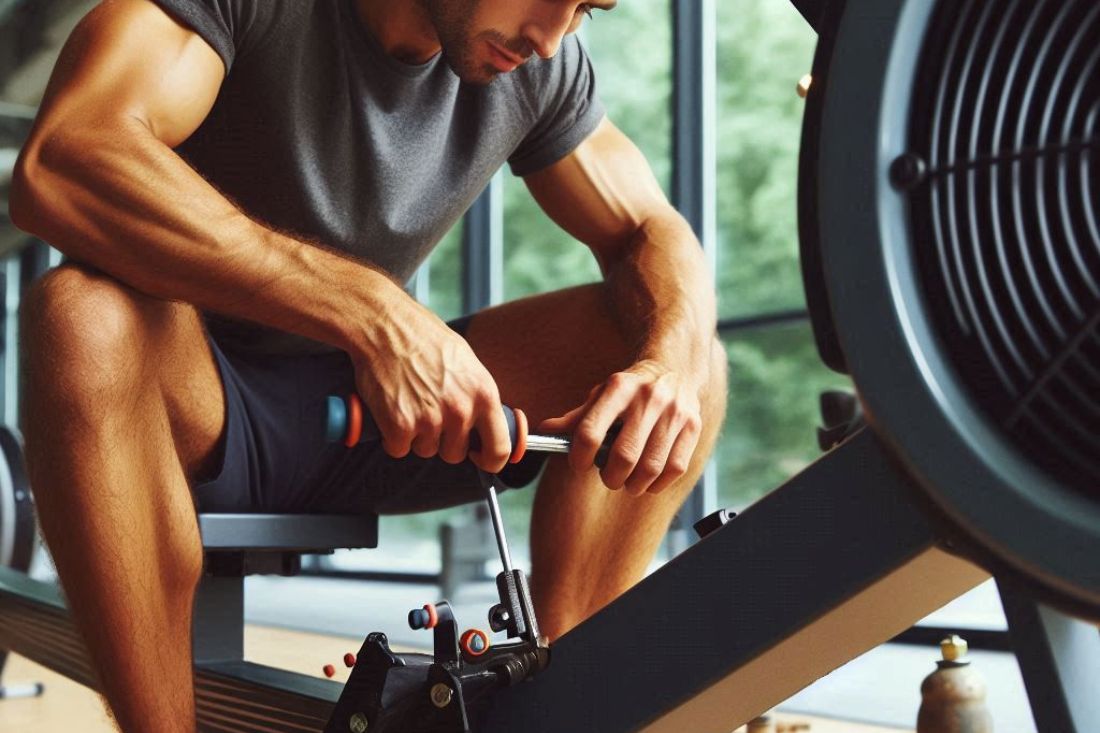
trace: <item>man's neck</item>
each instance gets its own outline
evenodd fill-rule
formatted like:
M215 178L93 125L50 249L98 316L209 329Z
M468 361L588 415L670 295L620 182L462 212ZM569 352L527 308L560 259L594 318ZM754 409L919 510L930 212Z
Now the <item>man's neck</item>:
M418 0L356 0L357 12L360 20L379 41L387 54L405 63L412 64L425 63L440 51L440 43L427 11Z

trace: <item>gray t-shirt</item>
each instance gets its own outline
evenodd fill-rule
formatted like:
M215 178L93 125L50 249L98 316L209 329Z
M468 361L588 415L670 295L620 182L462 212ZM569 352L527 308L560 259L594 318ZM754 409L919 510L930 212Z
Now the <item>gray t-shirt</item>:
M355 0L156 0L165 10L203 37L221 57L229 71L211 112L194 134L175 151L250 216L274 229L354 254L405 282L506 161L516 176L528 175L565 157L596 128L604 113L595 90L591 63L575 36L566 37L554 59L535 59L484 87L462 84L439 54L423 65L408 65L389 56L356 14ZM206 314L208 327L220 344L257 353L300 353L332 350L331 346L220 315Z

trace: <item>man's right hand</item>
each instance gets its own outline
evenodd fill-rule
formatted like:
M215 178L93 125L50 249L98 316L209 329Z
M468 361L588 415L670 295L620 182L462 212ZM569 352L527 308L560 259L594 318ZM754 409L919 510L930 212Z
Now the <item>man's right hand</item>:
M446 462L456 464L468 458L482 470L495 474L504 468L511 452L510 439L496 383L467 342L430 311L402 293L381 323L375 322L370 344L349 353L355 366L357 388L381 433L384 450L393 457L402 457L411 452L423 458L439 455ZM471 429L478 433L482 445L477 452L469 452Z

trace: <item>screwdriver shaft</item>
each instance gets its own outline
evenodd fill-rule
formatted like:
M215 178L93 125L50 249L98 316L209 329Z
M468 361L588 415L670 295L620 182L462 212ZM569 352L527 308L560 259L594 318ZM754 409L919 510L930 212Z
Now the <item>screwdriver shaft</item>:
M495 488L491 482L487 488L487 500L498 546L505 572L511 575L513 569L511 557Z
M550 453L568 453L571 447L571 441L568 437L557 435L546 435L528 434L526 444L526 450L531 451Z

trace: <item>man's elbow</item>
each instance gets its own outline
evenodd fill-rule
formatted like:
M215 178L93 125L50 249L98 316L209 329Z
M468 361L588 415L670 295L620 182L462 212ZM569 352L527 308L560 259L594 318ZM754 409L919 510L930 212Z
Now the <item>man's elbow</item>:
M47 239L46 230L55 235L66 208L62 200L63 192L71 188L66 184L75 177L80 166L73 164L94 149L94 142L75 135L61 135L54 133L49 135L33 134L23 147L14 166L9 194L9 217L18 228L32 235Z
M12 170L8 194L9 218L16 227L32 235L37 234L37 223L40 219L36 212L40 209L41 196L36 189L36 173L39 166L39 152L37 147L27 144L22 150L16 160Z

